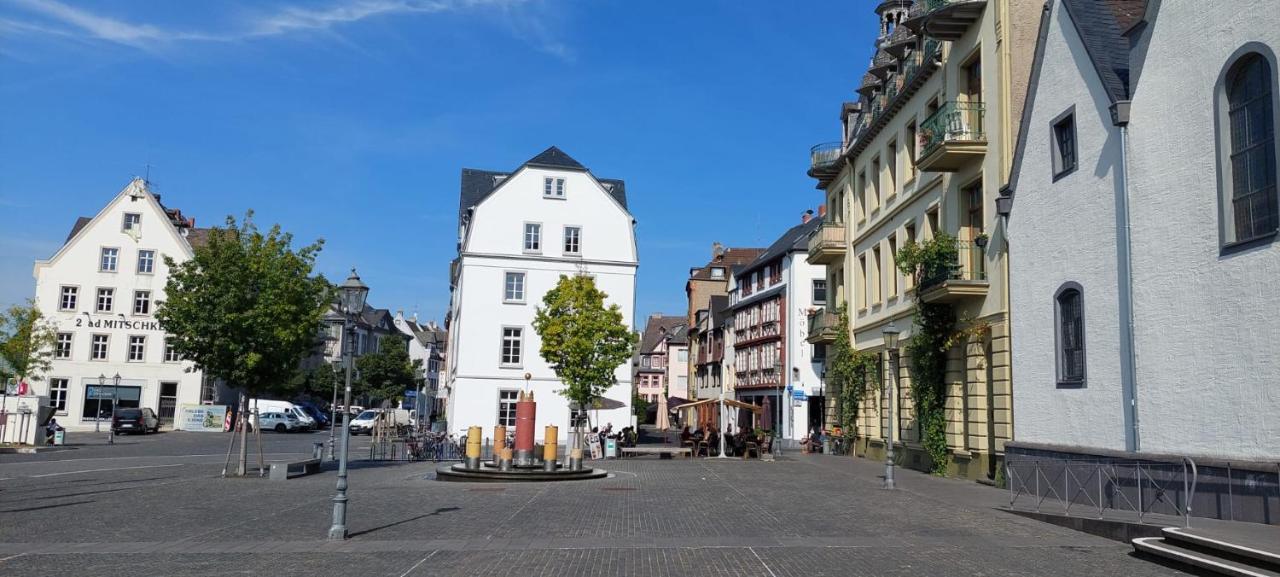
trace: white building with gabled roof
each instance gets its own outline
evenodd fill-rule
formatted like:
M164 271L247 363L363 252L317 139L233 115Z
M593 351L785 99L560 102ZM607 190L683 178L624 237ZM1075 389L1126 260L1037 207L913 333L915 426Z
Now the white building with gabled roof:
M553 146L509 173L466 169L462 170L457 258L451 264L451 305L446 321L448 336L445 389L448 431L456 433L476 424L483 427L489 437L495 424L515 425L515 402L526 385L534 392L538 407L535 438L542 439L544 425L552 424L567 430L571 419L569 403L559 393L563 385L540 355L540 340L532 325L537 306L562 275L588 274L607 295L606 303L619 305L626 324L633 325L635 285L638 256L634 232L635 220L627 208L624 182L595 177L587 168ZM604 395L621 408L590 412L591 421L621 427L631 422L632 379L628 362L616 368L617 383Z
M36 280L35 301L42 314L56 325L57 341L52 368L41 382L32 383L35 394L49 395L59 424L71 430L92 430L99 414L108 428L113 402L120 407L150 408L160 416L162 426L171 426L179 406L217 400L214 386L202 391L202 373L167 347L166 335L154 315L158 303L163 301L168 272L164 256L180 263L193 257L193 246L204 240L206 230L195 228L195 220L183 216L179 210L164 207L142 178L135 178L94 216L78 219L62 247L49 259L35 262L33 274ZM114 375L120 375L119 387L114 386Z

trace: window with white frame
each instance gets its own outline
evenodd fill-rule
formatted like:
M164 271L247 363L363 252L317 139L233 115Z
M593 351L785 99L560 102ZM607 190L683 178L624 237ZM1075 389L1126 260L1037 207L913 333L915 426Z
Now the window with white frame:
M72 311L76 309L78 297L78 287L72 286L62 286L60 294L59 309L63 311Z
M166 338L165 343L164 362L177 362L181 360L180 357L175 348L172 338Z
M677 362L688 362L688 350L684 348L677 349Z
M1222 93L1225 109L1220 117L1225 117L1225 133L1220 136L1221 148L1227 156L1223 165L1221 212L1222 240L1224 245L1234 245L1273 237L1280 229L1280 194L1277 187L1277 170L1273 100L1274 80L1270 62L1261 54L1252 52L1234 61L1223 81Z
M541 223L525 223L524 226L523 250L526 252L541 252Z
M128 358L128 362L140 362L145 360L145 347L146 337L139 335L129 335Z
M110 288L98 288L98 300L96 308L94 310L101 313L109 313L115 307L116 293L116 289Z
M501 354L500 361L501 365L508 366L520 366L522 362L522 341L523 329L519 327L504 327L502 331Z
M510 427L514 427L516 423L516 408L518 400L519 392L515 390L503 390L499 392L498 407L497 424L501 426Z
M565 179L556 177L544 177L544 197L565 199Z
M151 295L151 291L148 290L134 291L134 299L133 314L138 315L146 315L150 313Z
M73 337L72 333L57 333L56 339L55 354L55 359L71 359Z
M504 286L504 302L521 303L525 302L525 273L521 272L506 272Z
M100 268L100 272L116 272L118 268L119 249L110 247L101 247Z
M140 231L141 214L135 213L125 213L123 216L122 231Z
M65 414L67 410L67 393L69 386L69 379L65 378L50 378L50 388L49 393L50 401L57 414Z
M108 359L109 335L103 334L93 334L91 341L91 354L90 359L97 361L104 361Z
M566 226L564 229L564 253L571 255L581 255L581 237L582 229L578 226Z
M152 274L154 271L155 260L156 255L154 250L140 250L138 253L137 272L140 274Z

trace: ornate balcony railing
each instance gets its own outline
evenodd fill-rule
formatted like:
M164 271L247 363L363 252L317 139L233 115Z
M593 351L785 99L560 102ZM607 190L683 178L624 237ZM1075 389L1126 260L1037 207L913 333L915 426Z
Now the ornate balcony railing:
M831 222L825 222L813 233L808 242L808 261L813 264L826 264L843 258L847 251L846 238L846 230L843 223Z
M953 262L924 268L918 271L918 279L919 291L927 291L949 281L987 281L984 250L970 242L958 242L956 257Z
M921 157L928 157L937 147L951 143L986 143L984 121L985 105L981 102L948 101L920 125L919 140Z
M813 146L810 151L811 163L811 170L823 170L828 169L838 164L843 150L843 143L839 142L828 142Z
M808 328L807 341L811 343L827 343L834 342L838 335L840 329L839 324L839 316L835 313L824 308L825 309L819 309L808 315Z

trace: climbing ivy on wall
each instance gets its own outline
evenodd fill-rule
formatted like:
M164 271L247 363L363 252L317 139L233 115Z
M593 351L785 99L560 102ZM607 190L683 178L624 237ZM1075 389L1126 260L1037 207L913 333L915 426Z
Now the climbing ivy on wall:
M827 381L839 388L839 398L840 406L836 416L846 436L852 437L857 435L857 419L862 401L867 395L877 356L865 352L856 350L852 345L849 332L850 322L846 305L841 305L838 311L838 325L841 329L828 355L827 368Z
M904 347L909 358L912 380L911 390L917 419L920 423L923 434L922 444L930 457L935 475L945 473L948 460L945 417L947 353L952 344L955 327L955 312L950 305L924 302L919 299L927 286L946 279L958 262L958 245L955 238L945 234L939 234L921 243L910 243L900 248L897 254L897 266L904 274L913 276L917 287L913 334Z

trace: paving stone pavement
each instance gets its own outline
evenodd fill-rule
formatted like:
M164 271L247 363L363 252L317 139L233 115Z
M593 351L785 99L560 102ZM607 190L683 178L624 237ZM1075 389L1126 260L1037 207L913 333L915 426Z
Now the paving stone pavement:
M38 462L0 461L0 576L265 574L270 575L517 575L522 577L588 575L703 576L940 575L1048 575L1144 577L1179 573L1133 556L1129 546L994 510L1005 494L976 484L902 472L898 492L879 490L879 464L847 458L794 455L780 462L640 459L604 463L614 474L606 480L541 485L444 483L433 480L434 465L356 463L351 472L350 539L336 544L323 540L330 521L334 471L283 482L218 478L222 459L173 455Z

